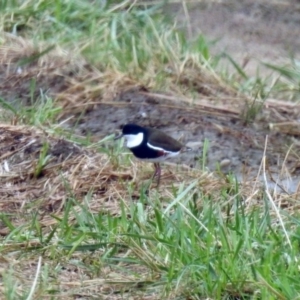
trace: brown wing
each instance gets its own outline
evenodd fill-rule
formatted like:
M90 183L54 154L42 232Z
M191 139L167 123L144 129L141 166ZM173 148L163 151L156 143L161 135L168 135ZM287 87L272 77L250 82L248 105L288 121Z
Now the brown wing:
M148 133L149 143L155 147L163 148L164 149L168 151L175 152L177 152L181 150L183 146L182 144L173 138L169 136L163 132L156 129L148 128Z

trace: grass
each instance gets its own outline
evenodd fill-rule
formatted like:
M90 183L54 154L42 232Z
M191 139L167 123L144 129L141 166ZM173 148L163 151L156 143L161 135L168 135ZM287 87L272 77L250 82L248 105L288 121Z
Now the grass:
M192 88L196 90L200 88L199 78L210 77L211 83L220 85L222 81L216 73L206 74L203 65L213 73L215 63L209 52L208 44L202 36L193 42L187 41L183 33L177 29L173 24L166 21L166 17L161 11L162 4L150 5L131 4L130 1L95 1L91 3L79 0L59 1L50 4L46 1L24 1L20 6L18 1L4 3L1 17L0 28L6 32L11 32L27 40L28 54L17 61L18 66L25 67L38 61L43 62L53 53L56 61L60 55L64 57L68 49L74 61L80 56L84 56L85 60L100 72L110 73L101 79L108 80L113 75L116 82L110 82L106 84L122 85L124 76L134 82L156 89L163 89L171 92L178 91L177 86L189 86L189 95L193 92ZM9 40L9 36L3 34L2 39L5 41ZM190 73L191 66L195 74ZM22 50L24 55L24 44Z
M278 73L278 81L273 90L273 92L288 100L297 102L299 95L300 70L299 61L291 57L290 64L283 66L277 66L273 64L264 64L269 68L277 73Z
M142 194L137 200L120 199L120 214L117 218L104 212L91 213L89 209L89 196L79 202L70 195L62 216L51 230L42 230L38 220L34 218L27 226L16 228L3 240L1 250L6 256L13 250L16 256L22 257L6 279L16 276L14 269L21 266L26 269L26 260L35 266L40 255L44 259L39 274L40 283L35 293L44 295L51 294L66 297L78 292L91 296L95 293L109 298L108 291L114 293L117 300L120 293L125 299L131 295L153 295L153 299L183 297L195 299L202 299L206 297L228 299L235 296L245 299L296 299L300 287L297 280L293 280L298 275L298 240L295 232L299 231L298 220L288 215L284 216L285 229L292 239L292 245L288 246L283 229L279 224L274 224L275 219L266 197L262 196L265 205L259 208L247 207L239 195L240 191L231 186L230 194L221 188L220 195L209 196L204 195L197 180L187 186L183 184L174 190L173 195L163 198L158 194L148 197ZM18 298L19 294L5 285L5 295L11 294L10 299ZM74 281L67 280L66 276L71 276L72 269L76 269L79 274L72 275ZM47 285L42 284L44 276L48 271ZM72 223L68 222L71 214L76 217ZM28 286L22 295L26 298L29 291ZM73 290L66 290L69 284L73 286ZM101 293L98 289L104 286L105 288ZM80 210L74 210L74 206L79 206ZM15 285L21 285L18 279ZM88 278L95 278L90 283Z
M145 191L150 172L149 166L132 160L132 156L122 148L122 142L113 143L111 134L95 143L91 136L81 137L75 134L76 128L61 128L67 121L63 118L68 110L77 110L84 116L86 106L101 98L102 102L111 101L112 95L128 86L144 86L155 91L163 89L170 98L195 104L196 110L199 99L222 99L221 111L232 112L231 108L245 107L245 99L250 101L245 111L239 110L241 118L250 124L263 109L266 99L273 91L262 78L251 78L232 60L241 79L231 85L214 71L217 61L210 56L208 44L201 35L193 44L186 40L185 35L166 19L160 11L161 6L128 1L100 1L58 0L53 3L46 1L2 1L0 18L2 53L7 67L16 68L17 72L9 81L15 84L3 91L0 103L7 114L5 121L13 125L0 125L2 142L1 149L0 229L1 273L0 295L2 299L73 299L79 297L90 299L298 299L300 294L299 273L299 222L297 195L271 194L263 184L250 182L238 182L233 175L216 176L206 172L207 155L210 150L208 139L204 143L200 170L169 166L160 190L151 189L149 195ZM295 90L298 83L296 71L290 72L277 67L277 71L289 78L290 91ZM53 93L44 88L45 78L50 81ZM26 105L19 105L18 88ZM62 81L66 86L65 90L54 89ZM76 127L79 121L72 123Z

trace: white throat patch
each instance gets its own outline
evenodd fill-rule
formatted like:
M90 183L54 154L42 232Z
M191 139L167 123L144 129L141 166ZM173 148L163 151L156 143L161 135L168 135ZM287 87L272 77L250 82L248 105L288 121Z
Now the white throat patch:
M125 145L129 148L133 148L138 146L142 143L144 136L144 134L143 133L140 133L136 134L128 134L124 135L124 139L125 137L127 144Z

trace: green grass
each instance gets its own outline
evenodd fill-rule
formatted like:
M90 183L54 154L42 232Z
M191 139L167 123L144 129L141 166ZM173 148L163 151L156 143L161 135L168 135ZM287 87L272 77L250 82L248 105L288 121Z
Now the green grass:
M62 269L67 265L72 265L91 278L105 279L107 284L118 293L154 293L160 299L180 299L184 298L197 299L204 299L208 297L215 299L231 299L236 296L242 299L296 299L299 295L300 284L297 279L298 273L299 220L295 218L284 216L285 229L292 240L291 248L287 243L283 229L276 222L265 196L261 199L266 204L259 208L248 209L238 195L238 189L228 194L224 189L218 197L218 202L202 194L200 186L195 182L188 186L183 186L174 192L170 199L160 199L159 195L149 198L145 195L125 206L120 198L120 217L114 217L104 213L90 214L88 204L88 195L82 204L70 197L63 216L50 231L44 233L37 219L33 218L31 222L21 228L12 228L12 233L2 241L1 251L7 255L13 250L22 261L43 258L39 276L43 283L43 275L50 272L46 285L40 284L36 288L37 293L59 295L58 284ZM12 269L5 277L4 286L6 299L16 299L16 292L11 283L14 273ZM70 225L68 218L70 213L75 213L77 219ZM72 211L75 204L80 205L80 211ZM107 267L113 275L104 275ZM23 244L22 250L12 245ZM162 201L170 204L166 207L162 207ZM125 284L122 278L127 278ZM18 280L13 284L18 285Z
M223 78L227 78L227 82L233 86L244 95L249 95L254 101L258 101L260 103L256 103L256 110L260 111L262 105L267 98L278 98L279 100L292 101L298 102L300 88L299 90L300 76L300 65L298 60L292 57L291 57L289 62L284 65L277 65L270 63L266 63L262 62L257 69L257 72L255 76L250 76L245 72L243 67L238 64L229 54L224 54L220 57L227 59L228 61L233 67L235 71L229 74L228 70L223 70ZM271 75L266 76L262 76L259 67L264 67L272 71ZM257 115L257 112L253 114L252 108L249 104L249 108L251 117ZM244 116L247 122L249 115Z
M278 75L278 79L272 90L273 93L286 100L298 102L300 91L300 65L298 60L291 58L290 63L283 66L280 66L272 64L265 63L265 66L269 68L274 71Z
M299 271L299 255L300 225L297 213L289 215L285 210L279 210L283 223L279 222L268 197L263 192L253 200L258 205L248 205L248 198L233 176L228 176L226 183L217 190L213 185L208 193L204 191L210 187L202 186L199 172L199 179L170 187L166 197L155 191L148 196L141 187L136 197L133 183L124 182L127 198L119 197L119 216L105 212L91 213L90 206L93 188L88 195L76 199L66 181L63 215L49 214L58 223L45 229L40 222L38 212L32 215L29 221L19 226L14 226L12 213L0 212L0 220L8 229L8 234L0 238L1 266L2 283L0 293L2 299L66 299L78 296L100 299L128 299L132 296L158 299L298 299L300 294ZM211 58L208 45L203 37L192 43L188 42L183 33L167 20L160 10L160 5L133 5L131 1L100 1L73 0L39 1L19 1L1 1L0 30L16 34L33 43L37 50L32 56L18 59L18 66L26 67L54 51L54 47L71 52L75 58L81 55L92 65L100 71L109 71L123 74L153 88L168 89L170 77L179 78L185 68L200 71L204 66L219 78L214 70L216 61ZM22 123L44 129L48 132L64 135L86 147L105 153L113 167L130 166L130 157L123 151L121 142L111 145L111 135L92 145L89 138L81 139L58 128L56 120L62 109L52 98L43 92L36 97L34 92L36 83L33 79L29 86L30 105L17 109L5 99L0 98L0 104ZM249 104L243 117L248 124L261 110L263 101L270 95L270 87L262 77L251 78L231 59L237 71L233 86L237 91L252 96L255 100ZM288 78L289 89L299 91L298 71L269 66ZM45 141L33 176L39 178L48 160L48 145ZM207 140L204 145L201 169L205 169L208 146ZM1 42L5 43L5 37L1 35ZM42 203L49 199L37 199ZM75 215L75 220L71 222L70 217Z
M59 0L54 2L29 0L27 1L16 1L3 3L3 12L0 18L1 29L7 32L13 32L32 41L39 48L38 53L29 58L19 60L21 65L34 61L52 50L53 45L67 49L71 49L74 57L79 54L84 56L88 61L101 70L111 69L125 73L134 78L143 79L145 83L154 81L154 84L163 86L165 82L164 78L174 74L178 75L189 56L193 61L194 67L201 67L202 61L208 63L211 59L205 39L201 37L192 44L186 40L183 33L175 28L171 23L167 22L165 14L160 9L163 4L149 5L134 4L129 1L109 1Z

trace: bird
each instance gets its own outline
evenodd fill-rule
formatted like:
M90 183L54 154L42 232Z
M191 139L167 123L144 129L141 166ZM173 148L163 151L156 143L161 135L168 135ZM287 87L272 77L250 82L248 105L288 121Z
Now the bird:
M124 125L121 133L113 138L116 140L124 137L126 141L126 145L136 158L154 163L155 170L153 175L152 180L157 176L157 188L160 182L161 172L160 162L164 161L168 159L176 156L183 152L190 151L192 148L187 147L176 140L170 136L159 130L154 128L144 127L134 124L129 123Z

